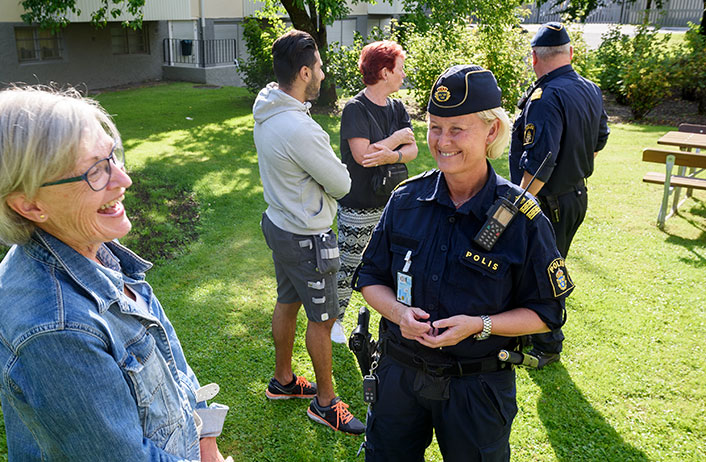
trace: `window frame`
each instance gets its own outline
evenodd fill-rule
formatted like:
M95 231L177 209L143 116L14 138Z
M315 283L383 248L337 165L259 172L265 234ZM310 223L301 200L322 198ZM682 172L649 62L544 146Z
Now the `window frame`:
M151 55L149 35L149 24L144 21L141 29L133 29L128 27L124 27L120 24L111 25L110 28L111 52L112 55ZM142 47L135 50L133 48L135 36L141 36ZM116 45L115 41L117 38L121 38L121 50L116 51ZM117 31L121 32L118 34L114 33Z
M60 31L53 33L49 31L40 29L38 26L17 26L14 28L15 40L15 46L17 55L18 63L23 64L39 63L43 62L60 61L64 59L63 36ZM31 32L32 38L18 38L18 30ZM21 50L31 50L31 57L24 58ZM31 47L20 47L21 42L31 42ZM42 47L42 42L49 41L52 46L48 47ZM45 49L53 51L51 55L43 53Z

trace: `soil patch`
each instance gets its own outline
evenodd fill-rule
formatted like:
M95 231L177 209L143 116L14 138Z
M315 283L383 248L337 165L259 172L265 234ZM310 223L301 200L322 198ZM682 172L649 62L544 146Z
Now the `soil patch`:
M615 96L611 94L604 93L604 106L609 118L609 123L635 123L651 125L665 125L677 127L681 123L686 123L706 125L706 114L698 114L697 103L680 98L672 97L664 100L653 109L641 120L635 120L629 107L617 103Z

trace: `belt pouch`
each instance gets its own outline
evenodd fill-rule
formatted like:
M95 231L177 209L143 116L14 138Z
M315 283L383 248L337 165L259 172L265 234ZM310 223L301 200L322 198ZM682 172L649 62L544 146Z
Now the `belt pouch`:
M558 200L558 196L553 195L549 195L544 197L546 203L549 210L549 217L552 222L557 223L560 221L560 209Z
M317 265L317 270L322 274L335 274L340 268L340 256L338 247L336 237L332 230L327 231L329 232L312 236L313 239Z
M417 370L413 385L413 389L420 397L431 400L448 400L449 398L450 376L442 376L440 377L432 376L420 370Z

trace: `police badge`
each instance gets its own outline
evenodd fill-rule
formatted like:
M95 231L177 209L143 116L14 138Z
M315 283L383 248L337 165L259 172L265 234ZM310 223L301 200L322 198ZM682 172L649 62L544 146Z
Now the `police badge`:
M442 103L447 101L451 98L451 94L447 87L442 85L438 87L434 95L434 97L437 101L442 102Z
M555 297L558 297L571 291L574 287L574 285L568 274L565 263L564 258L557 258L551 262L547 268L547 271L549 278Z

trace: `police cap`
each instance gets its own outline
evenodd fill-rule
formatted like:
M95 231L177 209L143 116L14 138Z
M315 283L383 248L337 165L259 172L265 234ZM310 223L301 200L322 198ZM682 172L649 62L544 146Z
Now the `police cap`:
M501 91L492 72L477 65L456 65L445 70L434 84L432 88L427 110L431 114L443 117L451 117L473 113L495 108L501 106Z
M564 25L559 22L549 22L542 25L530 43L532 47L550 47L563 45L570 42L570 38Z

